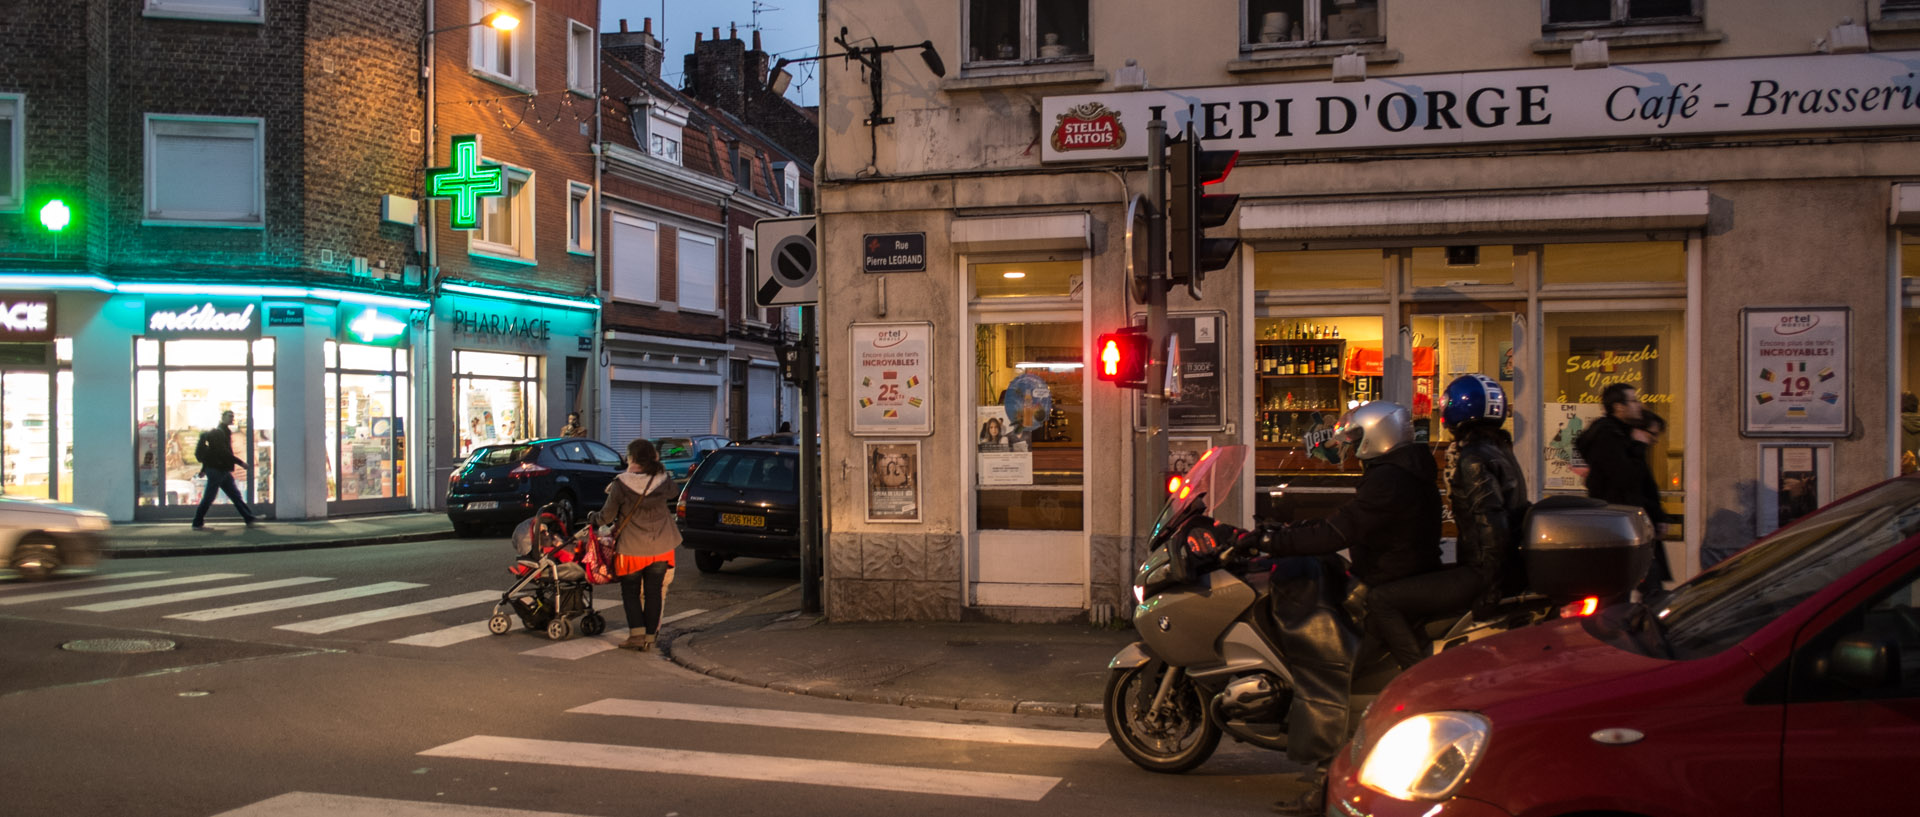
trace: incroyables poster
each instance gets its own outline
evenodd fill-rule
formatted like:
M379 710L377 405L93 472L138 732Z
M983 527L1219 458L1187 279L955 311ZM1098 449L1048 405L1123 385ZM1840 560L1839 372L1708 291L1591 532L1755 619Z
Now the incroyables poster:
M1603 406L1598 403L1550 403L1545 406L1545 427L1548 432L1545 445L1543 491L1583 491L1587 467L1575 447L1575 442L1591 423L1603 416Z
M929 434L933 432L932 410L932 385L931 324L923 323L855 324L849 327L852 352L852 433L859 435L890 434Z
M1844 308L1823 309L1744 309L1743 387L1743 434L1794 435L1843 436L1850 432L1849 312Z
M866 444L868 469L867 522L919 522L921 517L919 488L920 450L918 441Z
M1032 485L1032 455L1028 441L1015 433L1004 405L976 406L977 483L981 485Z

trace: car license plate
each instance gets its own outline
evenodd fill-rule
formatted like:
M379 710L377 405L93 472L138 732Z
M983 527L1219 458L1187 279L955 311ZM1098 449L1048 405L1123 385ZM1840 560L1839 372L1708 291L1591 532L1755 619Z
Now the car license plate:
M720 518L721 524L746 527L764 528L766 523L763 516L721 513Z
M492 510L498 508L498 501L478 501L467 503L466 510Z

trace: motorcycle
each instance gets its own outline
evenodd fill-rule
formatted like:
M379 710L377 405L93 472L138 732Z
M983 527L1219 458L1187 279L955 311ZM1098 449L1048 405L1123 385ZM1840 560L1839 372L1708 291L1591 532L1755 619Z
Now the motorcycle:
M1244 531L1212 518L1245 469L1247 445L1210 448L1173 489L1153 528L1149 556L1136 572L1134 625L1141 638L1113 657L1103 700L1106 726L1117 747L1132 762L1151 772L1184 773L1208 760L1224 734L1260 748L1290 752L1297 759L1329 756L1351 733L1367 705L1400 670L1385 652L1362 638L1357 621L1359 587L1346 578L1346 562L1341 556L1273 558L1245 552L1234 544ZM1601 599L1625 592L1651 561L1652 526L1642 511L1578 498L1551 498L1538 503L1525 519L1528 592L1507 598L1476 615L1466 610L1425 624L1436 652L1504 631L1569 615L1592 615Z

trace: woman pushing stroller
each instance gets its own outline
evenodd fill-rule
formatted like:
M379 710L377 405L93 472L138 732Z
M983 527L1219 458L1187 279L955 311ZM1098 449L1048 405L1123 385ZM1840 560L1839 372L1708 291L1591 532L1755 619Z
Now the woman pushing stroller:
M648 652L653 647L659 628L665 596L674 576L675 552L681 541L673 509L676 491L654 445L646 439L634 439L627 447L629 464L608 489L602 520L614 525L614 574L619 577L623 605L630 632L622 648Z

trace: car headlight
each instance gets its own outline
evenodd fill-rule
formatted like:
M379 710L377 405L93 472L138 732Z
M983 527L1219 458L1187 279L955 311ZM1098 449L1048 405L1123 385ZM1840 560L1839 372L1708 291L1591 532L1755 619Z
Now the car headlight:
M1467 777L1484 753L1490 730L1490 723L1476 712L1442 711L1418 715L1399 722L1379 737L1360 769L1359 782L1366 787L1391 797L1403 800L1436 800L1446 798Z
M111 526L108 515L97 513L82 514L78 519L78 527L84 531L92 531L96 532L109 530Z

